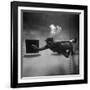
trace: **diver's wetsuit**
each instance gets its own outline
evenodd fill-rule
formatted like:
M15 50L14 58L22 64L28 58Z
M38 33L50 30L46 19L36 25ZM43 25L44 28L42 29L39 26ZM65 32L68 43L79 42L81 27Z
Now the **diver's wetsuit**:
M67 57L71 54L69 53L73 54L73 43L76 43L77 39L75 39L72 41L64 41L54 42L53 38L47 38L46 41L47 44L43 47L41 48L37 48L35 45L34 48L36 48L37 51L46 50L44 49L49 49L53 51L53 52L57 52L58 54L62 54L66 57Z
M51 51L56 52L59 54L62 54L66 57L68 57L71 51L71 54L73 52L73 48L71 43L69 41L63 42L64 41L60 42L53 42L49 44L48 42L47 45L43 46L45 47L39 48L38 49L39 51L47 49L53 50Z

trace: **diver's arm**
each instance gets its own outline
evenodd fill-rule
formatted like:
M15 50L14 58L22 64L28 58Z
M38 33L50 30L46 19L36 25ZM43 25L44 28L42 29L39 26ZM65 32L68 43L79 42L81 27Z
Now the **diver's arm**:
M49 48L48 47L47 45L43 47L39 48L37 46L33 45L32 46L39 51L41 51Z

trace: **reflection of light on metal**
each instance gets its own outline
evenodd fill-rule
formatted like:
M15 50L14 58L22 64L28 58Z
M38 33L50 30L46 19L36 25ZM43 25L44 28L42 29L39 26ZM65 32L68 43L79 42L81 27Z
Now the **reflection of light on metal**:
M53 37L62 31L61 25L60 27L59 25L55 26L54 24L52 24L49 26L50 30L50 36Z

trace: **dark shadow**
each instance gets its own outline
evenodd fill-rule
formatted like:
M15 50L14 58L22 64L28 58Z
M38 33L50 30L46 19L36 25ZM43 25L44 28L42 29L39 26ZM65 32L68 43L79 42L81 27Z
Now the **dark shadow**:
M24 55L25 58L32 58L42 56L39 54L35 55Z
M54 53L50 55L60 56L63 54Z

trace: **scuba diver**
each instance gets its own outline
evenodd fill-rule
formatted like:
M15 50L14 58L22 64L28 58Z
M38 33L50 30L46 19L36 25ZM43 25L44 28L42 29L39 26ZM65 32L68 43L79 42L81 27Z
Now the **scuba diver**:
M77 39L74 39L66 41L56 41L58 42L54 41L54 39L50 37L51 38L48 38L44 41L46 41L46 45L40 48L36 47L38 46L32 45L35 50L40 51L47 49L49 49L54 52L57 52L58 54L62 54L66 57L68 58L70 54L73 55L73 43L76 43L77 41Z

